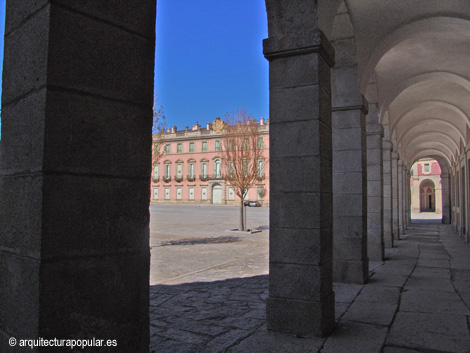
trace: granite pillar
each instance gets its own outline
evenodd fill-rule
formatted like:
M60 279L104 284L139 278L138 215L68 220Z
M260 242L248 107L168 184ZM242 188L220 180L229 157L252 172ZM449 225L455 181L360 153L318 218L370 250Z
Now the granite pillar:
M450 188L450 177L449 173L442 173L441 176L442 199L442 223L446 224L450 224L451 222L451 212L450 193L451 195Z
M383 222L384 244L385 248L393 248L392 216L392 168L391 157L392 143L387 140L382 140L383 160Z
M399 223L398 197L398 153L393 151L391 155L392 161L392 226L393 236L394 240L400 240Z
M334 212L333 225L333 250L334 268L333 275L334 281L349 283L366 283L368 276L367 238L367 183L366 145L365 116L367 112L367 101L360 95L355 106L339 107L334 107L332 115L333 137L333 208Z
M404 197L403 176L403 162L402 160L398 160L397 175L398 173L398 225L399 233L400 235L404 233L403 216Z
M264 41L264 55L269 60L270 84L270 176L271 180L270 235L270 262L269 295L267 302L267 330L290 333L300 336L323 336L331 331L335 323L334 310L334 293L332 287L333 260L332 255L332 149L330 68L334 63L334 50L322 32L315 29L284 34L283 30L292 23L284 24L284 17L269 19L269 38ZM277 13L274 8L283 1L271 1L267 12Z
M0 330L0 351L11 351L8 338L25 339L49 338L72 339L91 338L116 339L115 352L149 352L149 183L150 177L155 35L155 1L140 1L138 8L132 2L86 2L40 1L7 1L2 100L2 139L0 143Z
M376 261L380 261L384 260L383 216L383 166L382 162L383 154L382 148L383 128L381 124L375 123L371 123L367 125L367 226L368 256L370 260Z

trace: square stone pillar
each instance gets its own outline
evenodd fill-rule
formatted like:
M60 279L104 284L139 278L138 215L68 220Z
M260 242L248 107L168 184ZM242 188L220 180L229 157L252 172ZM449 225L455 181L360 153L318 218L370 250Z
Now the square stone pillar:
M416 213L420 213L420 200L419 179L418 173L417 169L416 172L414 169L413 174L413 189L411 197L412 205L412 212L418 214Z
M398 153L393 151L391 155L392 161L392 226L393 236L394 240L400 240L399 223L398 197Z
M368 110L367 103L364 97L358 96L357 105L345 107L334 107L332 116L333 136L333 208L334 212L333 225L333 255L334 265L333 278L335 282L356 283L366 283L368 276L367 238L367 176L365 116Z
M270 194L271 201L270 214L270 261L269 294L267 301L267 330L286 332L302 336L322 336L331 331L334 325L334 293L332 289L332 153L330 72L334 55L333 47L319 30L297 33L290 36L268 38L264 42L264 54L269 61L270 79Z
M384 140L382 141L383 155L383 224L384 242L384 246L388 248L393 248L392 216L392 170L391 155L392 145L391 141Z
M442 173L441 176L442 199L442 223L446 224L450 224L451 216L450 192L450 178L449 173Z
M404 232L403 212L404 202L404 197L403 168L403 162L402 160L398 160L398 167L397 171L398 177L398 224L399 234L403 234Z
M410 172L408 167L407 167L405 183L406 199L406 211L405 215L406 225L406 229L408 229L411 223L411 211L410 213L411 205L411 177Z
M149 194L155 34L155 1L141 1L137 7L133 2L69 1L63 7L60 1L7 1L2 100L2 138L0 148L0 352L12 352L7 340L14 336L17 340L42 338L77 339L87 338L116 339L116 352L149 352Z
M376 261L380 261L384 260L383 214L383 167L382 160L383 156L382 148L383 128L381 124L372 124L367 124L367 215L367 228L368 256L370 260Z

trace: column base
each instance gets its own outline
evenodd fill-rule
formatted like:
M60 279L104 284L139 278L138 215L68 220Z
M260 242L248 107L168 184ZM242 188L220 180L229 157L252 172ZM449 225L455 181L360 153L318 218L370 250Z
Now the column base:
M370 261L384 261L384 247L380 244L370 244L369 242L368 247L368 256Z
M301 300L286 298L269 297L266 304L267 316L267 330L293 334L302 337L310 338L313 337L323 337L331 333L335 325L335 296L333 291L322 302Z
M349 283L364 284L367 282L369 269L368 263L368 259L361 261L334 261L333 270L333 282Z

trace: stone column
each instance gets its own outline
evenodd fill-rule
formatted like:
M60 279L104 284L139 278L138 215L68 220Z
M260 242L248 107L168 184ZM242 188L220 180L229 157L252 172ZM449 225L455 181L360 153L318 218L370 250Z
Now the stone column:
M395 241L400 239L399 225L398 194L398 153L392 152L391 156L392 160L392 225L393 237Z
M302 336L320 336L329 333L334 325L334 294L332 287L332 155L330 68L333 64L334 51L326 37L319 31L293 33L280 37L271 37L264 41L264 54L269 61L270 79L270 194L271 201L270 214L270 263L269 296L267 300L267 330L287 332Z
M408 167L405 173L404 185L405 197L405 212L404 217L405 229L409 229L408 228L410 224L410 184L411 178Z
M403 190L403 162L402 160L398 160L398 167L397 171L398 177L398 224L399 234L403 234L404 232L403 219L403 207L404 203Z
M384 242L384 246L388 248L393 248L392 216L392 170L391 155L392 145L391 141L384 140L382 141L383 155L383 224Z
M413 191L411 196L413 208L412 207L412 212L417 214L420 213L420 191L419 180L418 171L413 171Z
M2 138L0 148L0 351L12 351L7 341L12 336L18 339L57 338L64 339L97 338L117 340L116 352L149 352L149 205L155 33L155 1L145 1L136 6L131 2L67 2L67 6L55 1L7 1L2 102Z
M381 261L384 259L383 215L383 179L382 148L383 128L381 124L367 124L367 214L367 224L368 256L370 260Z
M449 173L442 173L441 176L442 199L442 222L445 224L450 224L451 216L450 192L450 177Z
M367 101L360 95L355 106L341 107L334 107L332 116L333 138L333 208L334 212L333 225L333 250L334 268L333 275L334 281L350 283L366 283L368 276L367 238L367 194L366 145L365 114L367 114Z

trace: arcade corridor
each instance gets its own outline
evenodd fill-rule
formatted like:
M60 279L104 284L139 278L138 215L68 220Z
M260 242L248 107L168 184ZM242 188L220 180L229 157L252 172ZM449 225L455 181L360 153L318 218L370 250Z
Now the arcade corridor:
M204 289L181 293L163 293L170 288L149 288L150 255L149 242L149 219L156 10L156 0L110 1L23 0L6 2L5 40L2 89L0 164L0 351L9 351L11 338L75 337L120 338L115 352L148 352L150 342L154 345L166 318L176 325L182 313L195 314L199 323L217 319L206 313L213 310L228 318L219 327L185 337L188 344L206 345L232 342L229 349L246 353L244 346L274 347L288 353L292 345L305 344L303 351L341 352L340 347L375 352L398 353L401 347L418 347L431 352L469 352L469 340L470 140L470 13L469 0L265 0L268 35L259 51L269 61L270 176L269 277L240 283L236 278L220 286L221 295L186 305L208 291ZM437 160L441 168L442 225L412 226L410 218L410 168L415 161L427 157ZM174 303L157 320L154 306ZM223 296L237 290L232 299Z

